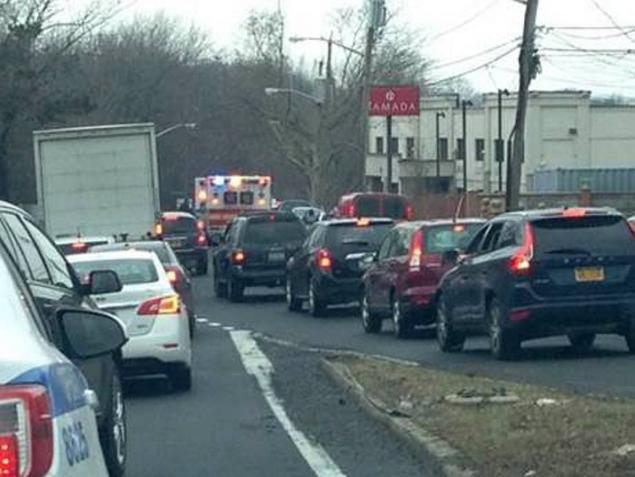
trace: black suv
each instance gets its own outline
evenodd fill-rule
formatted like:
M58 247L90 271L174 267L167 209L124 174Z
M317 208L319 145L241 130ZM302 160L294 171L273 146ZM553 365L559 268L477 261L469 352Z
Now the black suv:
M304 301L308 301L311 314L315 316L322 316L329 305L350 303L360 299L362 289L363 259L375 252L395 224L391 219L361 219L341 219L319 222L313 227L310 235L302 247L289 261L286 288L287 303L290 311L300 311Z
M97 311L97 306L90 300L90 295L117 292L121 290L121 285L114 272L94 272L88 285L82 286L64 257L47 235L38 228L31 217L19 208L0 200L0 242L6 249L26 281L45 322L50 340L72 360L82 371L91 387L97 394L100 405L97 414L100 439L109 471L112 476L124 475L126 460L126 426L124 401L120 377L121 351L89 359L77 359L65 343L57 311L70 308L84 308Z
M204 224L203 222L198 221L194 215L184 212L162 212L160 220L156 225L155 234L157 238L165 241L170 245L183 265L189 268L194 268L199 275L205 275L208 271L208 240Z
M251 212L236 217L228 227L221 244L214 254L214 287L217 297L227 297L234 302L242 299L245 287L252 286L284 286L287 261L301 245L307 234L306 228L297 216L290 212L274 212Z
M461 351L466 335L476 333L489 333L491 353L498 359L510 359L517 356L522 341L556 335L567 335L572 345L581 349L591 347L597 333L612 333L624 336L630 351L635 353L635 238L624 217L611 209L570 208L564 209L508 213L491 220L475 236L459 264L444 276L437 299L437 335L441 351Z

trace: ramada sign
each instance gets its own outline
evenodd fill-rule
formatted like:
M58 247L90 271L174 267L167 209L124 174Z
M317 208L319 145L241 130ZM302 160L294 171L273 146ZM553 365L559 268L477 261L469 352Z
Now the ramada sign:
M420 92L418 86L406 86L400 85L398 86L374 86L371 88L369 102L369 115L374 116L418 116L420 112Z

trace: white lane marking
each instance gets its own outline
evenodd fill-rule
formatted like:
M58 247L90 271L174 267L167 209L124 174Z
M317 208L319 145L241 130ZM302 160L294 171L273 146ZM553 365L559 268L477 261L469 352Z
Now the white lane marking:
M211 327L220 327L223 325L220 323L215 322L211 322L207 324Z
M239 353L247 373L255 377L266 401L276 417L300 453L311 468L318 477L344 477L345 475L320 445L309 440L301 431L297 429L288 416L280 400L275 393L272 384L273 366L266 356L261 352L250 331L232 331L230 335Z
M224 326L222 329L225 331L229 331L231 332L235 330L235 328L231 326Z
M198 318L195 320L199 323L207 323L208 321L208 319L206 318Z

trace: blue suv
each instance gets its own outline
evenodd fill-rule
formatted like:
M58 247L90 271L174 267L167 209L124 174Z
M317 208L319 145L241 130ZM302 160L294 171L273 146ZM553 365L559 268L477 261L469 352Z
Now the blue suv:
M580 350L591 347L597 333L610 333L624 336L630 353L635 353L635 236L624 217L614 210L591 208L567 208L563 209L516 212L504 214L488 222L475 236L462 258L451 254L448 259L458 263L443 277L437 297L437 338L441 351L454 352L462 350L467 335L488 333L492 355L498 359L514 359L518 354L522 341L556 335L567 335L572 345Z

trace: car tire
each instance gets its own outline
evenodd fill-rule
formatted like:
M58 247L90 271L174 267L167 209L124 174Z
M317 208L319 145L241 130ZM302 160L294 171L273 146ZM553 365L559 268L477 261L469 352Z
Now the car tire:
M626 313L626 329L624 335L625 339L628 349L631 354L635 354L635 307L629 307Z
M230 301L237 303L242 301L244 294L244 284L239 280L235 278L230 278L228 282L227 291Z
M408 317L403 313L401 304L399 299L396 297L391 300L391 309L393 325L394 334L396 338L400 339L404 339L409 338L412 334L413 330L413 326L411 322L409 322Z
M110 477L121 477L125 474L127 458L127 434L126 411L121 380L118 371L114 368L112 379L111 400L108 411L108 415L105 420L103 427L100 431L100 441L102 445L104 458Z
M310 279L309 286L309 311L312 316L317 317L321 317L325 316L327 307L322 299L319 294L317 287L312 279Z
M374 314L370 307L367 290L362 293L360 308L361 306L361 311L362 325L365 332L369 334L376 334L381 332L382 325L383 319L375 313Z
M218 276L218 274L215 270L214 275L214 291L217 298L227 298L228 296L227 284L221 282Z
M289 311L293 312L297 312L302 310L303 301L296 298L293 292L293 288L291 279L288 276L286 280L285 293L288 309Z
M596 333L572 333L567 336L573 348L578 351L586 351L593 347L594 342L596 337Z
M487 312L491 355L498 360L514 360L518 358L520 351L520 340L517 334L510 330L505 329L502 323L504 319L503 310L499 301L495 297L490 301Z
M451 317L445 305L444 300L440 297L436 309L436 331L437 341L439 348L442 352L451 353L459 352L463 350L464 344L466 339L465 335L454 330Z
M168 375L169 380L171 384L173 390L177 392L185 392L191 390L192 386L192 376L190 367L180 367L171 370Z
M195 336L196 332L196 317L193 313L188 310L187 314L188 316L188 325L190 340L193 340Z

